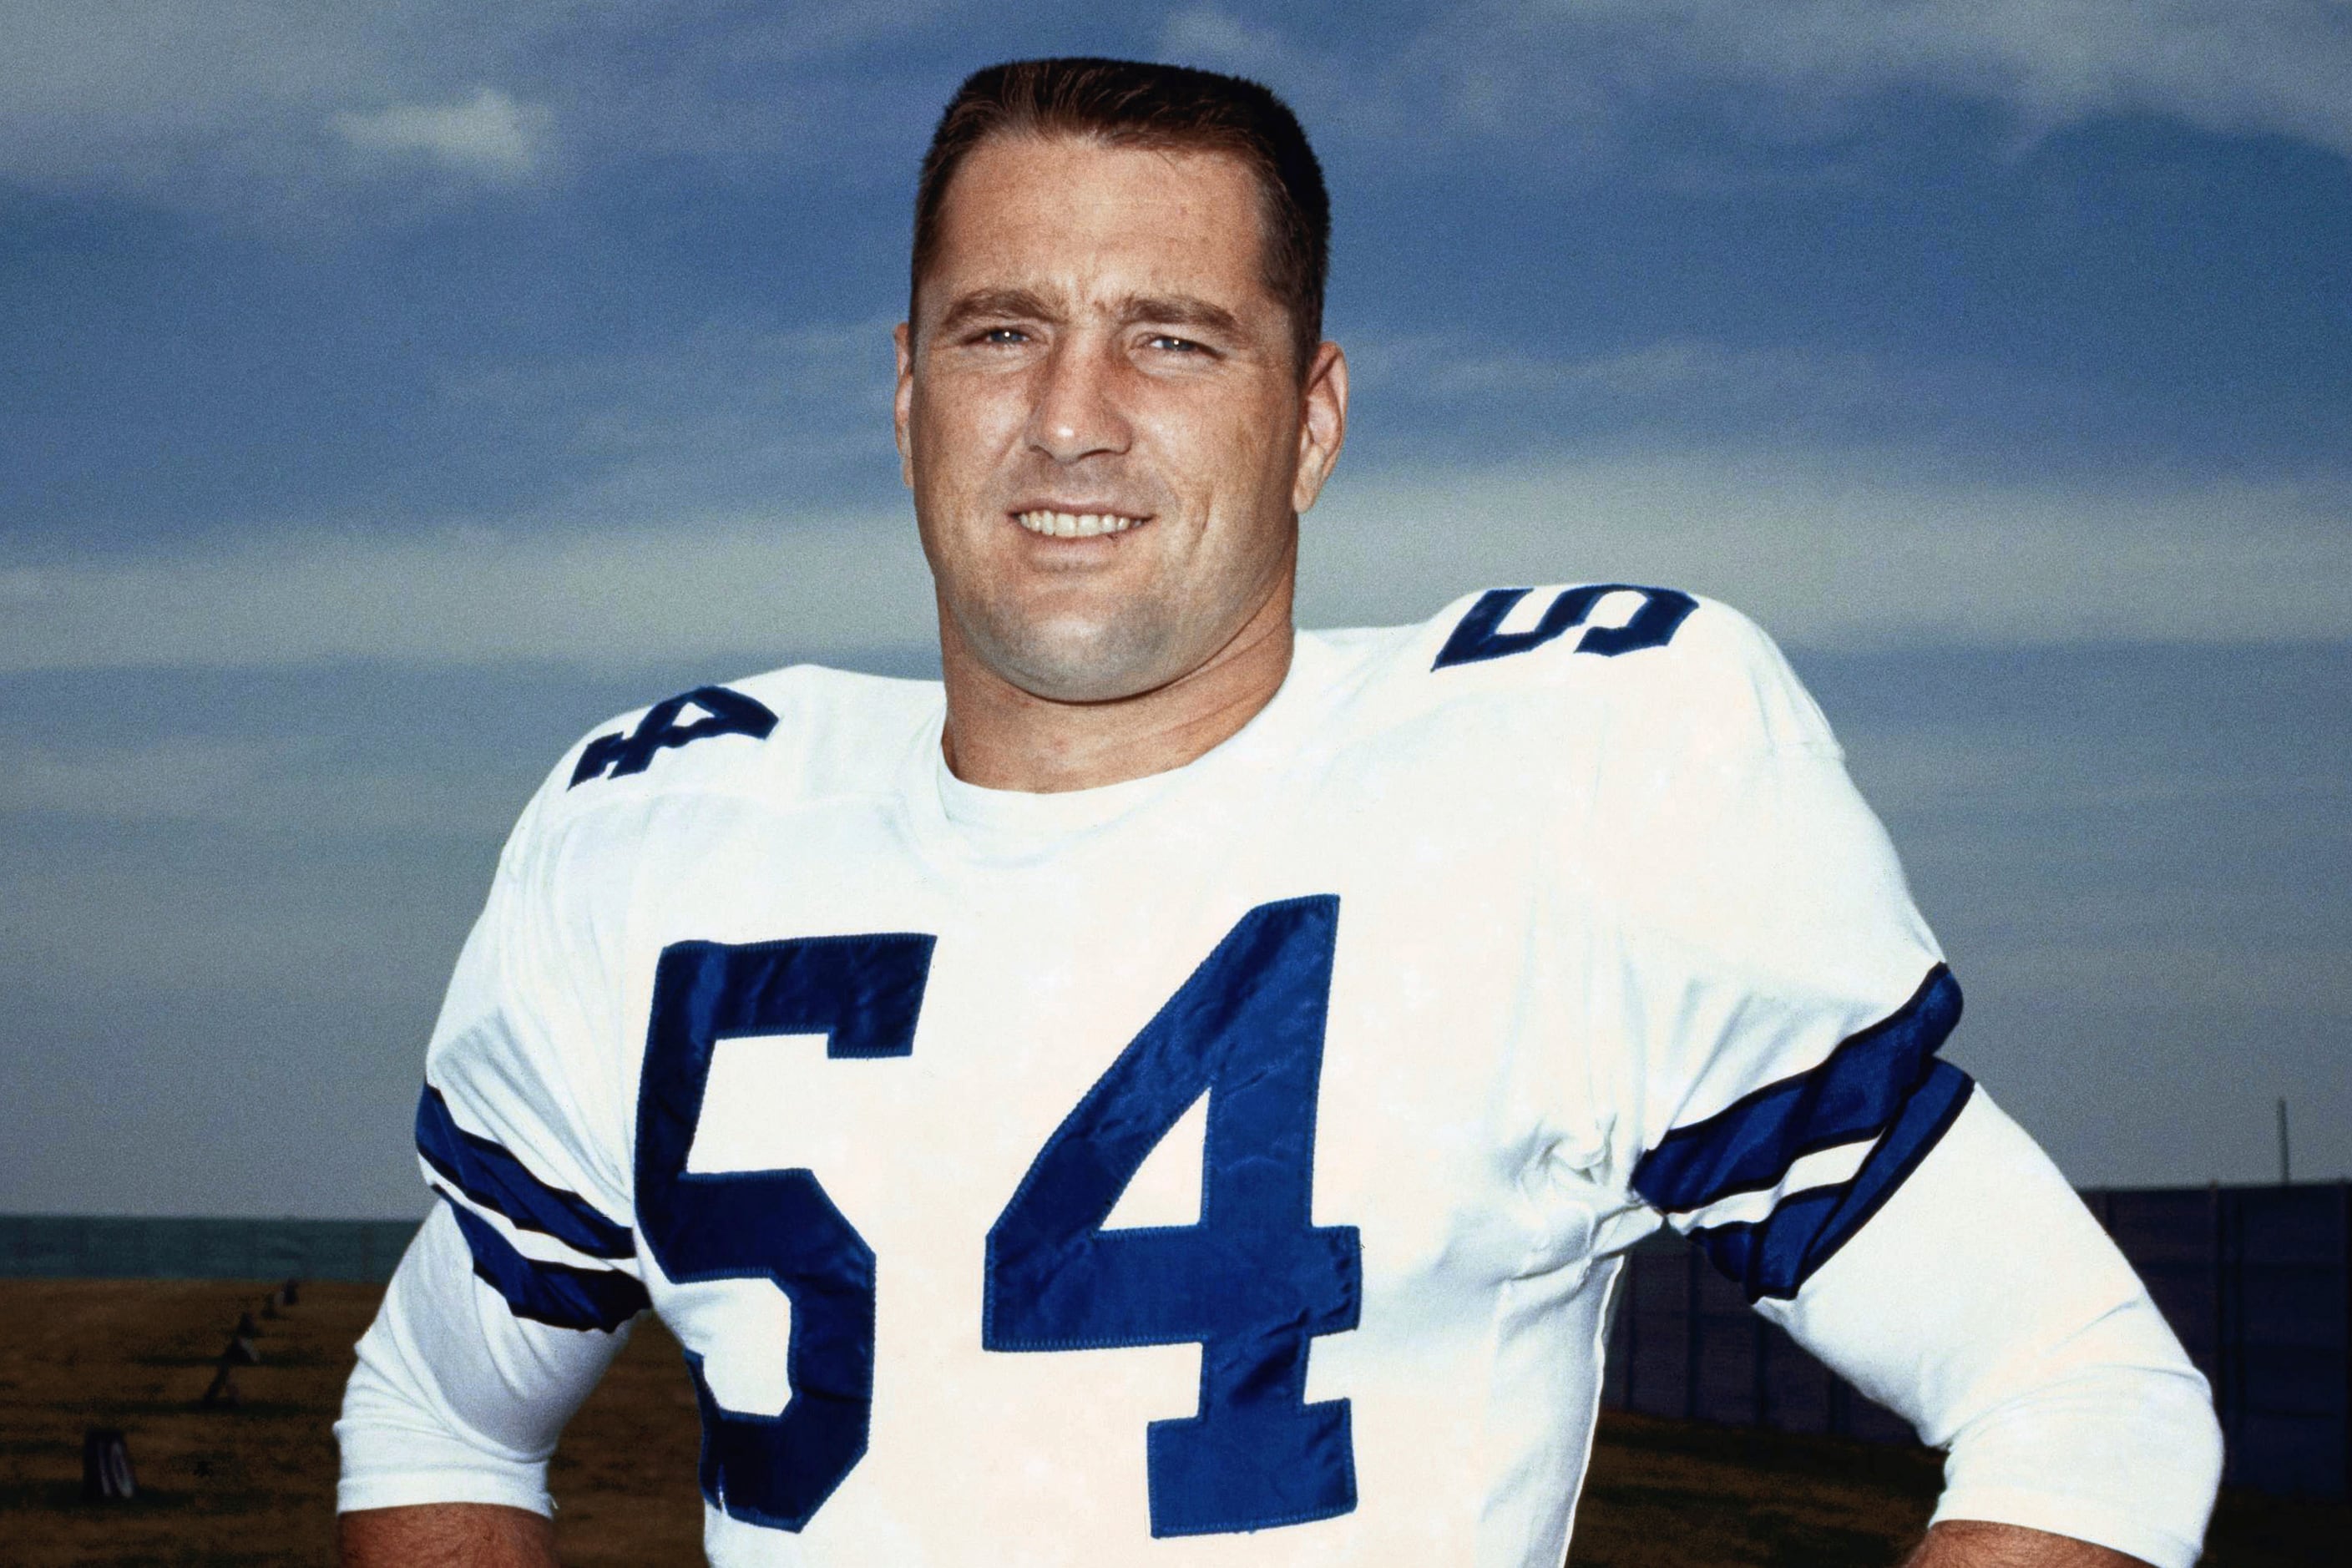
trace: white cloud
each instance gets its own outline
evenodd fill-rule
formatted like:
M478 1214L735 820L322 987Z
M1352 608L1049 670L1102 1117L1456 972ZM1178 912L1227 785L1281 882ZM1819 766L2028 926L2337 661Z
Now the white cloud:
M1774 5L1708 0L1557 0L1543 9L1570 21L1650 40L1690 68L1722 79L1761 84L1807 97L1845 98L1916 85L2007 103L2033 129L2127 110L2168 114L2216 132L2272 131L2352 152L2352 10L2340 0L1789 0Z
M304 0L0 1L0 176L43 186L129 188L153 199L216 205L268 191L314 201L351 170L346 137L417 152L476 173L532 169L545 149L532 110L552 113L584 162L681 157L735 170L911 155L949 69L1023 47L992 11L970 0L781 0L758 7L700 0L646 8L571 0L386 0L365 5L322 5ZM1393 154L1465 130L1507 132L1523 159L1640 141L1648 109L1717 110L1763 140L1825 141L1851 130L1854 110L1914 88L2000 105L2026 134L2096 116L2143 110L2221 132L2273 132L2352 153L2352 8L2342 0L1459 0L1398 25L1354 25L1344 47L1309 41L1325 24L1306 8L1176 5L1159 11L1160 53L1258 75L1295 96L1328 137L1358 136ZM1121 30L1091 19L1069 38L1081 47L1117 47ZM514 108L470 95L489 80Z
M1790 643L1841 647L1942 640L2011 644L2119 640L2271 640L2352 637L2352 604L2339 589L2352 567L2352 490L2341 482L2186 487L1988 482L1924 477L1906 457L1726 450L1562 461L1518 468L1341 476L1306 525L1300 615L1304 624L1390 623L1428 615L1443 599L1482 584L1609 579L1675 584L1735 603Z
M501 795L475 789L446 767L409 764L388 747L362 749L303 736L266 740L184 735L138 742L54 745L33 741L15 747L10 768L0 779L0 814L26 814L128 824L205 824L262 832L382 834L495 839L512 804Z
M1157 55L1167 61L1237 73L1272 85L1310 118L1317 128L1338 121L1375 126L1392 124L1364 78L1338 57L1293 41L1276 26L1244 21L1213 5L1192 5L1174 9L1160 28Z
M788 0L748 9L723 0L683 0L658 7L616 6L595 0L376 0L365 5L320 5L309 0L0 0L0 177L44 188L121 190L169 205L269 209L272 200L315 221L317 205L358 174L398 165L383 159L352 159L351 147L421 154L467 173L509 179L539 167L551 115L591 158L688 154L718 161L830 155L883 116L835 117L835 133L823 143L794 136L820 102L865 79L826 68L860 44L927 26L935 8L916 0Z
M1698 339L1667 339L1615 353L1577 357L1462 346L1456 340L1433 335L1351 338L1346 345L1354 384L1387 398L1474 404L1492 401L1498 410L1534 397L1599 399L1621 409L1630 405L1665 405L1685 415L1696 405L1708 410L1764 405L1785 412L1838 410L1897 395L1896 379L1885 367L1860 353L1828 354L1783 349L1737 349ZM1898 394L1916 405L1927 389L1906 384Z
M0 1L0 174L43 184L90 184L181 193L206 182L198 171L227 164L282 175L303 160L322 117L340 106L373 100L421 72L402 35L411 23L432 23L440 5L408 1L359 7L319 5L298 0L222 0L200 7L161 0L58 5L44 0Z
M2119 640L2242 641L2352 638L2352 488L2339 482L2177 488L1987 483L1921 477L1900 455L1832 457L1730 450L1515 467L1343 474L1307 524L1300 616L1307 626L1418 620L1469 588L1500 583L1606 579L1673 584L1734 602L1791 644L1825 647L1951 640L2003 644ZM544 658L606 667L691 656L750 660L928 643L936 635L929 577L908 515L887 510L818 521L747 514L625 528L383 537L328 533L259 541L181 560L69 563L0 573L0 669L281 666L349 658L457 664Z
M374 154L416 154L456 171L496 181L519 180L537 171L546 154L554 121L551 111L542 106L520 103L496 88L481 87L468 99L445 104L397 104L373 113L340 112L331 121L338 133L355 149Z
M0 670L152 665L210 667L280 666L345 658L446 663L548 658L604 666L679 654L794 653L924 641L933 635L931 597L911 521L879 517L799 521L767 518L685 519L656 528L502 534L479 530L390 539L338 532L256 541L189 558L67 564L0 573Z
M513 359L446 378L442 394L467 416L521 431L568 454L579 480L562 504L602 517L657 516L667 510L727 510L739 502L785 493L807 498L812 486L847 473L894 485L898 467L889 428L894 371L890 317L859 322L819 322L780 330L772 320L714 319L649 349L598 350L532 360Z
M1521 141L1525 155L1586 152L1644 136L1643 113L1698 107L1732 118L1742 133L1765 142L1826 142L1848 132L1857 111L1910 89L1998 106L2029 139L2066 124L2123 112L2153 112L2218 132L2275 132L2352 155L2352 5L2343 0L1473 0L1435 14L1415 36L1318 52L1275 27L1244 23L1213 5L1182 9L1163 28L1162 47L1189 60L1260 76L1301 98L1318 121L1369 127L1412 145L1449 131L1498 132ZM1360 106L1367 96L1389 100L1391 113L1367 116Z

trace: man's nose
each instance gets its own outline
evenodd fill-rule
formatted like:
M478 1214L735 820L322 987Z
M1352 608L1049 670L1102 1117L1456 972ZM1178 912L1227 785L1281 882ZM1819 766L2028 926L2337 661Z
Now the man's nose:
M1057 343L1045 362L1026 435L1029 446L1060 462L1070 463L1093 455L1125 452L1131 438L1131 429L1118 405L1118 369L1108 346L1080 337Z

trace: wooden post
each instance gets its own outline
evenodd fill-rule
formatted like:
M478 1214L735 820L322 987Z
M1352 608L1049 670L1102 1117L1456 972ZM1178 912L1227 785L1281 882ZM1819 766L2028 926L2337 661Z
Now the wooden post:
M1698 1247L1692 1246L1685 1248L1684 1291L1685 1308L1685 1418L1696 1420L1698 1415L1702 1332L1699 1271L1700 1258Z

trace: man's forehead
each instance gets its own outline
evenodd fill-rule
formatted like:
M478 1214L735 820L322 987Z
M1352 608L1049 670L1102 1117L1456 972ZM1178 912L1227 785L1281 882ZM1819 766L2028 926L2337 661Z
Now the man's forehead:
M1223 195L1241 195L1255 199L1257 178L1250 164L1235 152L1222 147L1114 139L1081 132L1003 131L983 137L963 158L945 192L943 214L951 216L961 197L967 205L975 188L1031 184L1067 194L1087 184L1137 184L1160 187L1221 186Z
M982 142L956 171L941 207L940 240L926 284L944 284L959 297L973 289L1023 289L1076 310L1082 297L1097 309L1111 298L1264 292L1261 243L1265 226L1255 173L1240 157L1219 150L1115 144L1085 136L1003 134Z

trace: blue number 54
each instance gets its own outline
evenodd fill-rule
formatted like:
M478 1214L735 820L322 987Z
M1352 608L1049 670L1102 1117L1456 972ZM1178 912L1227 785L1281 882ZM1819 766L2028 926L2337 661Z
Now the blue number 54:
M1152 1422L1145 1441L1151 1532L1163 1537L1255 1530L1345 1514L1356 1506L1349 1402L1304 1398L1311 1339L1355 1328L1360 1307L1360 1243L1354 1226L1315 1226L1310 1216L1316 1111L1339 900L1328 895L1263 905L1248 912L1119 1056L1046 1142L986 1238L982 1344L994 1352L1036 1352L1199 1342L1202 1394L1194 1415ZM863 1458L874 1394L877 1258L809 1169L688 1173L685 1168L719 1039L745 1035L823 1034L829 1058L902 1059L911 1051L934 939L905 932L735 945L681 942L661 954L640 1091L636 1196L640 1232L673 1282L763 1279L791 1299L790 1400L782 1412L737 1412L719 1404L698 1356L688 1353L704 1425L703 1493L735 1520L797 1532ZM1104 1228L1121 1194L1150 1152L1202 1095L1208 1098L1199 1222L1190 1226Z

